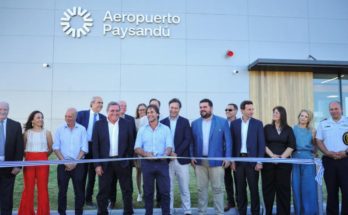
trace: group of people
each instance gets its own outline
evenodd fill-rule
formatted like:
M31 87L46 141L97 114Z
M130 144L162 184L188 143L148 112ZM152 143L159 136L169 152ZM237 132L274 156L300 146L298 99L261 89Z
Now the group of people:
M202 99L199 103L200 117L192 122L180 115L182 105L180 100L175 98L169 101L169 116L160 115L160 101L152 98L148 104L139 104L134 118L126 114L128 104L124 101L109 102L106 109L106 116L100 113L103 107L102 97L96 96L91 99L90 110L78 111L74 108L68 108L65 114L65 122L55 132L54 136L44 128L44 114L39 111L33 111L24 125L24 135L20 124L8 118L9 104L5 102L0 102L0 161L19 161L46 160L53 151L59 160L72 161L57 167L58 197L58 214L65 215L69 180L72 179L75 198L75 214L83 214L83 205L94 205L93 192L96 175L99 179L99 191L96 197L97 201L98 214L108 214L108 207L114 207L116 196L116 182L121 186L124 214L133 214L133 198L132 167L136 167L136 177L139 202L144 198L146 214L153 214L155 192L163 214L174 214L174 184L178 182L182 206L184 214L192 214L189 185L190 181L189 166L193 166L197 182L198 196L198 214L207 213L209 183L212 191L215 213L221 214L237 206L239 214L243 215L247 213L248 197L247 186L250 192L251 214L260 214L260 203L258 186L260 174L262 179L262 193L265 205L266 214L272 214L274 200L276 196L277 214L285 215L290 213L292 187L295 212L298 215L318 214L317 187L315 180L316 170L314 165L231 161L231 158L299 158L314 159L318 149L323 153L324 177L327 189L327 214L339 214L339 188L342 194L341 213L348 215L348 119L342 115L341 102L335 101L329 104L330 117L320 122L316 131L312 126L313 114L308 110L300 110L298 117L298 123L292 127L288 125L286 109L281 106L274 107L272 122L264 126L261 121L253 118L254 109L252 101L246 100L240 104L241 117L237 119L238 106L232 103L227 105L225 111L227 119L214 115L212 100ZM45 215L50 213L48 189L49 166L29 166L23 168L24 180L24 187L18 215L34 214L34 190L37 185L38 197L37 215ZM12 214L14 184L16 175L21 171L21 167L0 168L0 206L2 215ZM115 161L79 164L75 160L92 159L113 159ZM227 193L227 204L224 208L224 185ZM126 158L142 157L134 161Z

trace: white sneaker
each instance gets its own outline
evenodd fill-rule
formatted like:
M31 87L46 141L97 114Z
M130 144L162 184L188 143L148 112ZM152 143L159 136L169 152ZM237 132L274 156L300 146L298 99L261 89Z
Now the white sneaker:
M140 193L138 193L137 200L137 202L142 202L142 194Z

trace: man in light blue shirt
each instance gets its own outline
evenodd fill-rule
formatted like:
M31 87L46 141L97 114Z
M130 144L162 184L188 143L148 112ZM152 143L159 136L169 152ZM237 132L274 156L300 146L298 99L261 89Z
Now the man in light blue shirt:
M170 182L168 161L165 159L156 159L156 157L165 156L169 156L172 150L173 142L170 129L158 121L159 117L159 110L157 106L153 105L148 105L146 112L149 123L140 128L138 132L134 149L137 154L143 157L148 157L153 159L141 160L144 185L144 191L146 215L150 215L153 214L153 207L154 185L155 180L157 182L161 199L162 214L166 215L170 214Z
M53 149L59 160L78 160L84 157L84 156L88 151L87 133L85 128L81 125L76 122L77 112L75 108L70 108L66 111L65 118L66 123L65 123L56 130L55 136L55 140L53 145ZM83 215L84 195L84 164L73 164L58 165L57 169L58 187L59 191L58 196L58 214L65 214L67 202L67 191L69 183L70 178L72 178L74 188L75 198L75 214L79 215Z

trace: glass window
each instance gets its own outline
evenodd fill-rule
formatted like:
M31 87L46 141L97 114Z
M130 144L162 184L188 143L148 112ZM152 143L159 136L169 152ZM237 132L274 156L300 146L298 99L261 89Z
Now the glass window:
M339 83L338 73L314 73L313 85L314 101L314 118L315 128L316 128L319 122L324 119L330 116L328 108L328 106L331 101L340 100ZM348 96L348 80L346 80L347 88L347 98Z
M348 116L348 73L342 73L341 76L342 92L342 100L343 112L344 116Z

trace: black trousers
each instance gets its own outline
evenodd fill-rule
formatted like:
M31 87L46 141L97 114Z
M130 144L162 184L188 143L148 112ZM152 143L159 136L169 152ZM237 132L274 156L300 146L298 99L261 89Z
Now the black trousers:
M227 200L228 204L232 207L235 207L235 200L234 185L234 181L237 189L237 185L236 180L233 180L232 171L235 178L236 178L236 174L230 169L232 168L226 168L225 171L224 180L225 184L225 188L227 196Z
M67 192L70 178L72 179L75 197L75 214L78 215L82 215L83 213L84 197L84 182L83 184L84 178L85 168L84 164L77 164L74 170L68 171L65 170L65 165L58 165L57 170L58 190L59 188L58 195L58 212L60 215L64 215L66 214L67 202Z
M153 209L154 187L156 183L158 187L157 193L161 196L161 203L160 201L162 211L162 215L170 215L170 187L169 166L167 160L159 160L155 161L149 160L141 160L141 168L143 176L143 188L144 192L145 202L146 215L153 215Z
M0 201L1 215L12 215L13 201L13 196L15 180L15 175L7 172L9 171L0 171Z
M85 201L88 202L92 202L92 199L95 182L96 175L94 163L85 163L85 173L84 177L85 191ZM87 153L89 154L86 154L85 159L91 159L93 158L91 153Z
M340 160L335 160L331 158L324 156L322 160L323 160L323 165L325 169L324 173L324 177L327 189L327 201L326 214L331 215L339 215L339 188L342 194L341 209L341 215L348 215L348 157Z
M247 206L248 202L247 197L247 192L246 188L248 183L248 186L250 191L251 203L251 213L254 215L259 215L260 213L260 204L258 188L259 172L255 170L255 164L246 162L237 162L236 165L236 173L237 189L236 189L238 194L237 196L237 200L238 210L240 215L246 215L247 213Z
M110 189L109 201L116 204L117 196L117 185L118 181L117 177L115 177L112 179L112 183ZM130 166L129 171L130 169L130 176L133 180L133 166ZM133 195L133 183L131 183L131 187L132 193Z
M119 181L122 193L124 210L123 211L123 215L129 215L133 214L132 193L132 187L131 189L132 179L130 173L130 166L121 166L121 162L114 161L108 163L103 175L99 177L99 191L97 197L98 211L98 215L107 215L108 213L107 206L108 208L108 201L110 194L111 190L110 188L113 181L113 178L117 178Z
M265 203L266 215L272 215L273 203L276 195L277 215L290 215L290 210L291 188L291 176L292 164L282 164L264 163L262 171L262 184L264 203Z
M117 194L117 186L118 180L116 176L115 175L112 179L112 181L110 185L110 190L109 201L112 203L116 204Z

